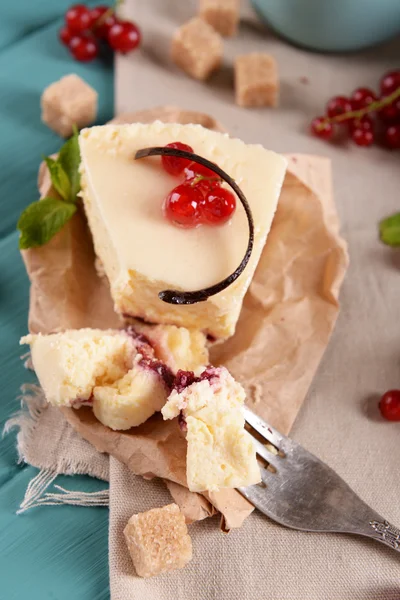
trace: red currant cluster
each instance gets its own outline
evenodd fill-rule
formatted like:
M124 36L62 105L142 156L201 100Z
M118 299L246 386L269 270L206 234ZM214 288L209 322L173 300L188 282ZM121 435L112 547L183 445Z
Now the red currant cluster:
M65 25L59 30L59 37L62 43L68 47L72 55L77 61L86 62L95 59L99 54L101 42L106 42L113 50L125 54L137 48L140 43L141 37L140 31L135 23L128 21L122 21L117 18L114 8L101 5L91 9L82 4L77 4L70 7L65 14Z
M236 207L235 195L228 189L221 187L222 180L214 171L200 164L179 157L163 155L161 160L163 168L170 174L176 176L184 175L184 181L172 190L164 200L163 210L166 217L176 225L186 228L196 227L201 224L214 225L221 225L230 219ZM166 148L173 148L190 152L194 152L191 147L180 142L167 144Z
M313 134L327 141L333 137L338 126L346 127L353 142L359 146L367 147L372 145L376 139L380 139L384 146L391 149L400 149L400 69L385 74L380 82L380 97L370 88L359 88L354 91L350 98L343 96L336 96L329 101L326 108L326 116L315 118L311 124L311 130Z

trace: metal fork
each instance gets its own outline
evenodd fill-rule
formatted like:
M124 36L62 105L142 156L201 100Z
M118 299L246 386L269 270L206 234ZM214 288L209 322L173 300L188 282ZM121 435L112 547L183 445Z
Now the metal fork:
M339 475L320 460L297 443L275 430L246 407L245 412L246 421L257 433L253 435L257 453L269 466L261 468L262 483L253 486L238 488L239 492L257 508L271 519L287 527L299 530L318 532L335 532L355 534L372 538L400 552L400 529L391 524L372 509L358 497Z

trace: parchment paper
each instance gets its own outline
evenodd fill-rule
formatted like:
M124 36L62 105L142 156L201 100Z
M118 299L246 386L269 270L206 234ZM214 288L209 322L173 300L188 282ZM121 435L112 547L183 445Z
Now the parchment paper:
M338 223L331 192L330 163L325 158L291 155L289 167L271 232L255 275L246 297L235 336L212 350L212 361L226 365L246 388L250 407L284 433L288 432L297 414L328 341L338 313L338 294L348 263L345 245L338 232ZM106 280L98 276L94 267L94 254L84 215L81 211L47 246L22 252L32 285L29 320L30 331L47 333L69 328L90 327L104 328L122 326L114 312ZM213 514L215 507L223 516L223 530L240 526L253 508L234 490L223 490L208 497L213 507L202 497L185 491L186 443L176 423L163 421L157 416L143 425L128 432L114 432L97 422L90 410L63 409L63 413L76 430L102 452L107 452L126 464L133 472L146 477L160 476L175 483L169 489L184 511L188 520L195 520ZM123 116L118 122L150 122L156 118L172 122L197 122L214 129L223 130L211 117L170 107L160 108ZM50 184L46 171L41 167L39 185L41 195L48 195ZM304 184L302 178L312 174L313 187Z

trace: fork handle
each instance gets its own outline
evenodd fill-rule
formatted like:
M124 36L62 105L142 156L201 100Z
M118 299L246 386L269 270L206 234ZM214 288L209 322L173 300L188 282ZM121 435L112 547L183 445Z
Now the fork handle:
M400 553L400 530L378 514L371 510L370 518L366 514L366 520L356 526L353 532L357 534L369 537L390 547Z

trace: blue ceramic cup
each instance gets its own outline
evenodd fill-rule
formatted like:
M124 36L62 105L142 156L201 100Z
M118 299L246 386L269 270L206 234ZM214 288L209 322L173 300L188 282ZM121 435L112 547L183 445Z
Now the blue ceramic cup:
M392 37L400 32L400 0L252 0L253 6L261 18L278 33L294 43L314 50L331 51L351 51L374 45Z

